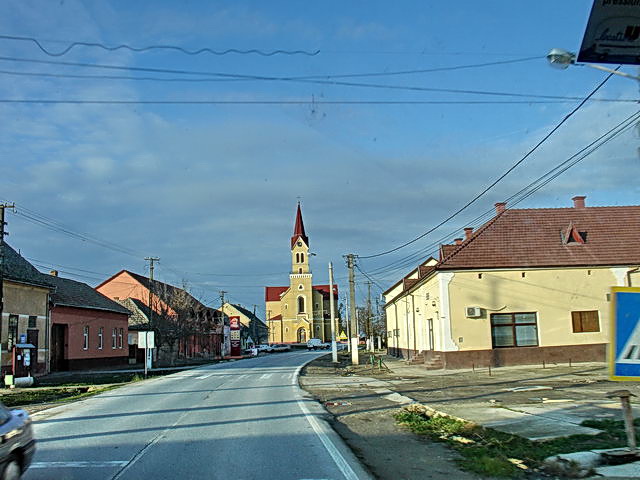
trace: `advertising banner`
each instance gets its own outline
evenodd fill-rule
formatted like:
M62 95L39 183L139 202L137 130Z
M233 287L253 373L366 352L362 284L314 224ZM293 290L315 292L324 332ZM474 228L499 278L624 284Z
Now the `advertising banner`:
M242 355L241 340L241 325L239 316L230 316L229 319L230 329L231 357L238 357Z
M594 63L629 64L636 65L640 64L640 1L634 0L595 0L591 12L577 59L578 63Z

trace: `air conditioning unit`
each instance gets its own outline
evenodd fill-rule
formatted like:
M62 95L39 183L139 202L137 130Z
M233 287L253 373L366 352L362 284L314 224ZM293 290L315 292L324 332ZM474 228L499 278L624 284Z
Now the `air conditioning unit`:
M482 309L479 307L466 307L466 317L469 318L478 318L482 316Z

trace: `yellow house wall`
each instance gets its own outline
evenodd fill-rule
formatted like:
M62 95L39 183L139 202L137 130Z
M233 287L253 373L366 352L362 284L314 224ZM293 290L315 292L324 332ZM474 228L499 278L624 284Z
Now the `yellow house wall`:
M5 280L3 288L4 300L2 319L2 330L0 340L2 347L2 353L0 362L3 366L11 363L11 354L7 352L8 324L9 315L18 315L18 335L27 333L29 316L37 316L35 328L39 330L38 335L38 346L37 363L43 363L47 361L46 354L48 347L47 343L48 339L47 331L48 325L48 308L49 290L45 288L14 283L9 280Z
M453 343L461 350L492 349L490 313L536 312L537 316L539 346L552 346L604 343L608 341L610 303L606 300L610 287L620 285L621 273L609 268L566 268L531 270L456 272L449 286L451 333ZM571 311L595 310L599 311L600 331L593 333L573 333ZM484 318L471 319L465 317L465 307L476 306L487 310Z

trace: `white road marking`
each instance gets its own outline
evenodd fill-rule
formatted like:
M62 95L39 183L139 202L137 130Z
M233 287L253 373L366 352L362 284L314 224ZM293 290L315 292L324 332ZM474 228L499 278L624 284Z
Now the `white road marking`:
M202 375L195 378L197 379L205 379L210 377L215 374L213 373L208 373L210 374Z
M271 374L264 374L262 375L261 375L260 379L266 379L271 377L273 375Z
M358 476L328 436L326 432L326 427L317 420L309 411L301 398L297 398L297 403L311 426L334 461L339 470L343 473L346 480L358 480ZM298 375L303 366L302 364L296 371L296 376ZM292 382L292 386L297 386L296 383Z
M57 468L96 468L101 467L108 468L121 467L127 464L129 462L125 460L126 461L77 461L61 462L63 461L55 462L34 462L30 464L29 468L32 469Z

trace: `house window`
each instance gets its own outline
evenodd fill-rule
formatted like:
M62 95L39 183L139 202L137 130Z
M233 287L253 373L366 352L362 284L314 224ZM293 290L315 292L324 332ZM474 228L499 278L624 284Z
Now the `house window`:
M10 351L16 343L18 335L18 315L9 315L8 324L7 348Z
M112 328L112 349L115 349L116 347L116 342L117 330L116 328Z
M98 349L103 349L103 343L104 331L104 327L99 327L98 336Z
M36 328L37 316L29 316L28 319L28 328Z
M305 311L305 301L304 297L300 296L299 298L298 296L298 313L304 313Z
M83 329L83 350L87 350L89 345L89 326L84 326Z
M538 346L537 320L536 313L500 313L498 314L491 314L491 320L492 340L493 348L509 347Z
M118 331L118 348L122 349L123 347L123 328L120 328Z
M573 333L600 332L599 321L599 315L597 310L592 311L571 311L572 319Z

